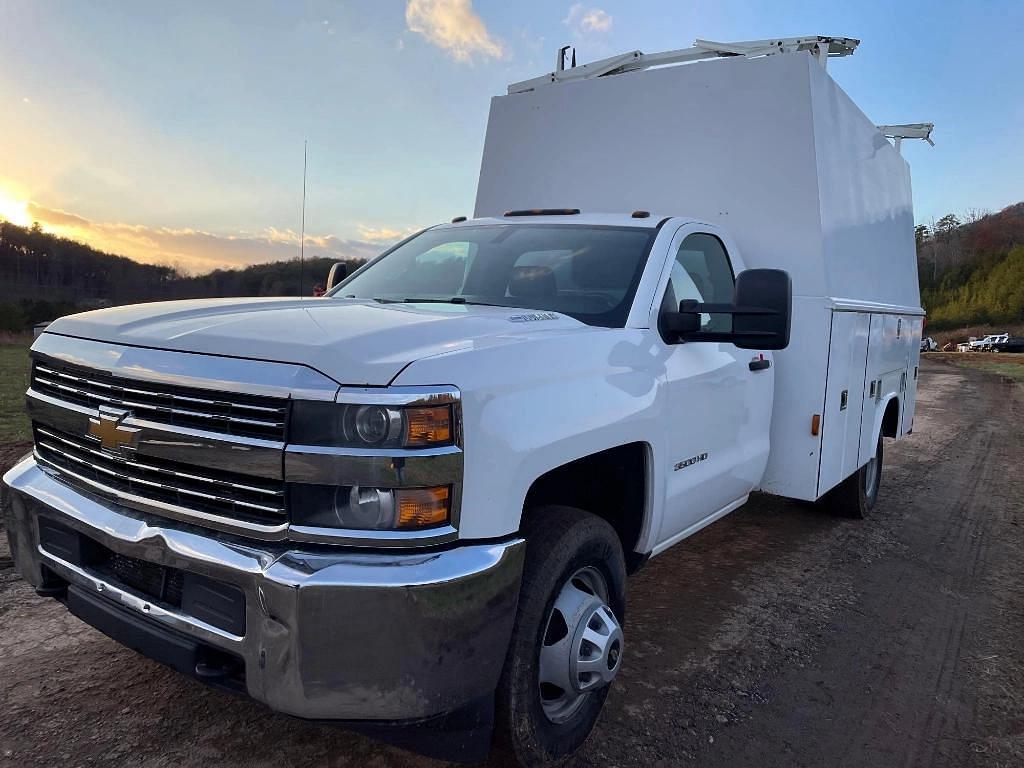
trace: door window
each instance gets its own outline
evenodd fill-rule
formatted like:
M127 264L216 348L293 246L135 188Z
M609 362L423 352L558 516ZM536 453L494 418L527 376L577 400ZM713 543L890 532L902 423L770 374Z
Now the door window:
M702 303L719 303L728 304L732 302L735 282L733 271L724 247L718 237L703 233L695 233L686 237L679 249L674 260L663 306L678 312L679 303L684 300L695 300ZM716 332L731 332L732 324L731 314L710 314L704 313L701 317L701 330Z

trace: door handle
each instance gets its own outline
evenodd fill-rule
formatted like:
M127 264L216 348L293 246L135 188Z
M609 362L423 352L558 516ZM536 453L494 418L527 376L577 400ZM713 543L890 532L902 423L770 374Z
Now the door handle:
M765 370L771 367L771 361L768 359L763 358L759 359L751 360L748 364L749 369L752 371L756 371Z

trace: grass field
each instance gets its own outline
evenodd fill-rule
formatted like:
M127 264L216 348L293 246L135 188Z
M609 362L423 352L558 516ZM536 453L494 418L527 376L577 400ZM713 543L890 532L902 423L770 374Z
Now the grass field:
M927 353L921 358L948 362L963 367L967 367L1002 376L1013 380L1019 385L1024 387L1024 354L977 353L973 352L966 353Z
M25 411L25 393L29 383L30 363L28 348L31 342L31 338L5 337L0 339L0 444L21 443L31 440L30 426Z

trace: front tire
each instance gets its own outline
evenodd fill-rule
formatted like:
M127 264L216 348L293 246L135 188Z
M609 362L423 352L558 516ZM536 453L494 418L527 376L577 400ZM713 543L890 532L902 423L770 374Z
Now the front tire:
M496 707L496 743L525 767L557 764L568 759L582 746L597 722L611 682L621 667L623 644L621 625L625 607L625 564L621 545L614 529L605 521L585 511L569 507L549 506L529 511L524 527L527 549L515 626L497 692Z
M877 444L875 456L856 472L826 494L822 501L825 506L836 515L856 519L863 519L867 517L875 505L877 500L881 481L883 458L883 440L880 434Z

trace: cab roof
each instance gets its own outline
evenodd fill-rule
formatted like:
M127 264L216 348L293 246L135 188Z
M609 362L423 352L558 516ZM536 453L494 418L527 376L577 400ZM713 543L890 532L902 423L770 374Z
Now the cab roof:
M438 225L435 229L488 225L512 225L545 224L588 226L610 226L655 229L669 217L650 212L647 217L634 217L633 213L590 213L584 212L568 214L564 213L545 215L527 215L517 212L513 215L475 218Z

